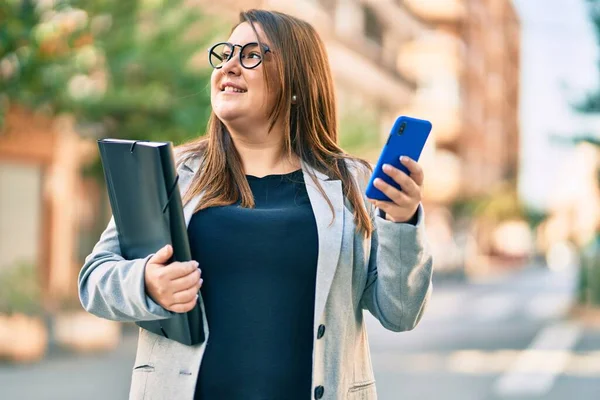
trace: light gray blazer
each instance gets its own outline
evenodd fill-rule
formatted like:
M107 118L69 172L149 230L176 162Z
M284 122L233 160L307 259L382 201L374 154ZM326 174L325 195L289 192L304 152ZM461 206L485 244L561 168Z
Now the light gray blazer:
M356 232L350 204L343 196L341 181L332 180L303 163L304 178L318 229L318 256L314 318L312 392L305 395L307 400L315 398L315 390L322 393L322 399L361 399L372 400L377 398L366 329L363 317L363 309L369 310L385 328L397 332L412 330L419 321L431 292L432 260L426 241L422 207L416 226L388 221L377 216L372 205L365 200L365 204L375 223L376 230L369 240ZM121 256L114 221L112 219L92 252L86 259L78 278L80 300L85 309L96 316L117 321L131 321L162 319L174 315L145 295L144 270L148 258L127 261ZM194 346L187 346L140 329L136 359L132 373L130 399L171 399L192 400L200 365L207 342ZM200 158L192 158L178 167L180 191L184 194L199 166ZM353 166L352 170L364 193L368 176L364 167ZM334 206L335 218L332 224L332 214L326 201L315 186L311 173L315 175ZM199 199L198 195L184 207L184 216L188 224ZM205 336L210 340L208 322L204 319ZM317 332L322 324L325 328L324 336L317 338ZM198 300L203 310L202 297Z

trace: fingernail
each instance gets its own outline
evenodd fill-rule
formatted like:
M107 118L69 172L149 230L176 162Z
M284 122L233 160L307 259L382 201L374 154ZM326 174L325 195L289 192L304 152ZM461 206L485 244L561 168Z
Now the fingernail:
M400 158L401 162L407 162L409 161L409 157L405 156L401 156Z
M200 295L196 294L196 300L198 300L199 296Z
M383 167L384 170L387 171L391 170L391 166L388 164L384 164Z
M196 260L194 263L196 268L200 267L199 266L199 264Z
M202 277L199 281L200 285L204 284L203 283L203 281Z

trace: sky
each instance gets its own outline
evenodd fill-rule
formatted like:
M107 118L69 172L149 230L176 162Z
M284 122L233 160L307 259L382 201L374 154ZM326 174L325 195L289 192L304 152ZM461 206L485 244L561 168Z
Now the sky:
M513 0L521 20L522 34L522 55L520 116L521 152L520 156L521 170L519 188L521 196L526 204L539 209L546 209L557 190L569 190L568 172L575 150L561 146L548 138L552 134L564 136L595 128L596 135L600 137L600 118L582 116L573 111L568 103L599 85L598 48L591 24L588 19L585 0Z

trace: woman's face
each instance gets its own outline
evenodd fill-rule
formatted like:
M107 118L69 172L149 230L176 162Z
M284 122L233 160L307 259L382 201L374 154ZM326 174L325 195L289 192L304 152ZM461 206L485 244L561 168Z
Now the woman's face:
M234 50L234 56L219 69L214 69L211 78L211 102L213 110L217 117L225 123L264 124L268 119L268 114L274 105L274 94L269 95L263 74L264 68L273 68L273 62L271 53L265 54L261 63L253 69L244 68L241 64L239 55L240 47L236 46ZM257 42L257 37L251 26L245 22L236 27L227 41L235 45L243 46L248 43ZM262 42L271 48L271 45L266 39L260 25L254 24ZM249 63L256 54L248 53L249 57L245 58ZM257 46L254 50L260 54Z

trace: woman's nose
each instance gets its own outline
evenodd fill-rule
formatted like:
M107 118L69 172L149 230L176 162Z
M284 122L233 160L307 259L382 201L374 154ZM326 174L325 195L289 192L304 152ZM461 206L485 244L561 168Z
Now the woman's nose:
M230 73L239 74L241 67L239 57L239 55L235 52L229 60L225 61L222 67L222 74L226 74Z

